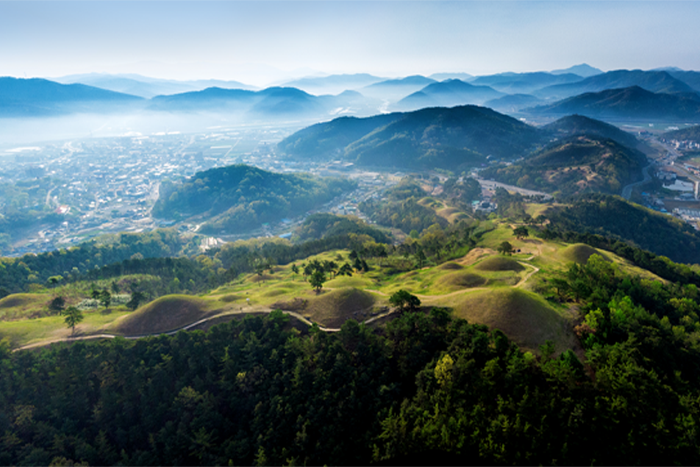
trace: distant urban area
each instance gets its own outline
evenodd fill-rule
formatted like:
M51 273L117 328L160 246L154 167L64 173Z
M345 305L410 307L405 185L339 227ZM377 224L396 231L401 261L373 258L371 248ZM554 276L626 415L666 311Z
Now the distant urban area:
M352 164L336 162L321 164L286 160L276 157L273 145L293 131L285 129L238 129L218 128L206 133L186 134L175 132L75 140L0 150L0 185L5 185L9 196L0 197L0 217L10 202L18 212L50 214L51 221L30 227L4 246L9 256L43 252L74 245L105 233L128 232L142 232L176 224L171 220L162 220L151 217L151 210L158 197L159 184L163 179L177 180L211 168L243 163L276 172L306 172L323 176L345 176L356 180L359 188L335 199L320 211L363 216L357 210L357 205L399 181L402 173L390 174L354 169ZM272 224L262 224L259 229L244 235L231 235L205 239L200 246L205 249L227 241L257 236L285 235L304 220L304 216ZM197 232L199 224L182 224L177 227L183 232ZM16 187L11 191L7 185ZM63 217L59 223L56 216Z

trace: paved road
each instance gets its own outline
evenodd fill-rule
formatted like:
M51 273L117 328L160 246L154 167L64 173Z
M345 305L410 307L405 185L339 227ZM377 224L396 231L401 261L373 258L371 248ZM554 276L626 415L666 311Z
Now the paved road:
M631 194L634 187L645 184L651 180L651 176L650 176L648 171L651 166L651 164L642 169L643 176L643 180L628 185L624 187L622 193L622 197L626 199L630 199Z

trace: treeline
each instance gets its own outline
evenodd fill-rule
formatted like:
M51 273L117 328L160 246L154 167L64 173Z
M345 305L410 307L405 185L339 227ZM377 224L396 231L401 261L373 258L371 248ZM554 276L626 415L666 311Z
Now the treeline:
M16 258L0 258L0 296L29 290L33 284L40 286L46 284L49 278L60 275L62 281L74 281L83 274L106 265L123 261L132 257L141 258L177 256L185 242L174 229L159 229L148 233L108 235L77 246L36 255L29 254Z
M390 226L401 230L408 234L414 230L419 233L435 223L445 228L448 223L445 219L439 216L431 209L419 204L418 201L427 195L416 182L405 178L396 186L385 191L382 200L373 199L363 202L358 205L359 210L368 215L371 219L379 224Z
M182 293L196 294L205 292L235 278L232 271L221 268L220 263L216 262L205 256L200 256L197 260L184 257L174 258L169 257L165 258L131 259L108 265L79 276L79 280L94 281L111 279L117 277L131 275L143 275L151 277L151 280L137 282L131 287L153 298L167 294Z
M6 346L0 354L0 465L38 465L84 463L95 465L244 465L323 464L366 465L372 462L463 465L468 464L671 464L696 465L700 460L700 446L696 434L700 421L700 356L695 288L655 285L621 275L608 262L593 260L587 266L572 269L565 281L585 291L578 295L589 328L577 328L588 351L585 367L570 350L555 359L552 345L543 345L541 358L521 351L500 332L452 318L445 309L403 314L379 333L349 320L338 333L323 333L314 327L305 335L290 327L289 317L280 313L219 325L206 332L182 332L172 337L65 344L37 351L11 353Z

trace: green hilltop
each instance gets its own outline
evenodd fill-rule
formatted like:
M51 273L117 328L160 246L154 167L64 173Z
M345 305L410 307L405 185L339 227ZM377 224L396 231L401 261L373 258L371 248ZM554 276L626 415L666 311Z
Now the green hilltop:
M169 219L180 219L201 215L206 222L202 227L202 232L215 232L240 233L260 227L262 223L281 220L282 218L294 216L319 206L354 187L355 183L345 179L315 177L307 174L284 174L274 173L246 165L236 165L200 172L180 183L162 183L159 197L153 209L153 216Z

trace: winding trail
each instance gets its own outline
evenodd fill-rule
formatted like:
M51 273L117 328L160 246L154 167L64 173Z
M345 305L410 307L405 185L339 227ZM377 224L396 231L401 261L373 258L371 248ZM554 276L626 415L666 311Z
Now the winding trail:
M13 349L13 352L38 348L61 342L71 342L101 339L113 339L119 337L130 340L138 339L163 335L173 335L181 331L187 331L213 320L228 316L245 315L254 313L269 314L276 310L268 309L257 309L253 311L240 310L223 312L199 320L181 327L167 331L147 334L127 336L105 333L90 335L61 338L29 344ZM431 300L449 297L479 290L486 290L490 287L474 287L440 295L429 295L413 294L424 300ZM284 310L279 310L283 313L293 317L309 326L317 325L322 332L338 332L341 328L328 328L313 322L296 312ZM533 265L522 261L517 262L522 265L533 269L516 284L511 287L520 288L540 269ZM398 309L394 308L361 322L360 324L369 324L398 312ZM372 289L364 289L368 292L375 293L385 297L389 296L387 293ZM534 256L527 259L532 259Z

